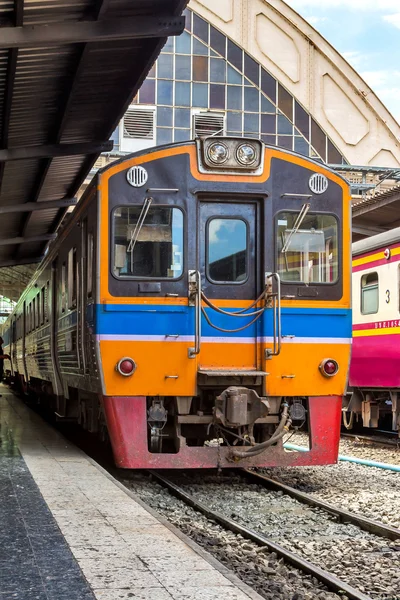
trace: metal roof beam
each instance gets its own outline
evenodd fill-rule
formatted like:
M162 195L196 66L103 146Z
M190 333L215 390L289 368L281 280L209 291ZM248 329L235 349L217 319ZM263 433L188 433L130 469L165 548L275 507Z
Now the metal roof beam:
M3 260L0 261L0 268L7 267L13 267L23 265L27 265L39 263L43 260L44 256L42 253L40 256L36 256L13 259L12 258Z
M75 206L78 202L77 198L66 198L60 200L50 201L32 202L28 202L20 205L0 206L0 214L4 214L22 212L31 212L40 210L53 209L67 208L71 206Z
M381 227L373 226L369 226L364 224L360 225L356 224L352 224L352 232L358 234L368 236L376 235L377 234L383 233L388 230L386 229Z
M49 234L34 236L22 237L6 238L0 239L0 246L20 244L41 242L54 240L58 235L53 233ZM6 266L10 266L9 262Z
M107 19L103 21L90 21L55 23L50 25L25 26L21 27L1 27L0 47L5 49L31 47L77 43L116 41L149 38L161 38L179 35L183 32L185 24L185 18L172 16L158 17L137 16L137 17Z
M367 205L367 202L354 205L352 211L353 219L359 216L367 213L372 212L380 208L391 204L400 200L400 192L388 196L380 200L374 201L370 200Z
M113 146L113 141L107 141L105 142L98 142L63 144L53 144L38 146L30 146L4 149L0 149L0 162L7 161L24 160L34 158L41 158L70 156L77 155L98 154L102 152L109 152Z

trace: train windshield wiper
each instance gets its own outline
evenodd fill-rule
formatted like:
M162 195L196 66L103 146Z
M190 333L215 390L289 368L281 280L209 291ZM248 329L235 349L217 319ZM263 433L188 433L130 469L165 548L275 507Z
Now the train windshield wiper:
M294 224L293 228L290 232L282 248L281 253L285 254L288 252L291 241L293 237L297 232L300 228L307 214L310 209L310 203L303 204L301 209Z
M143 204L139 217L131 236L130 242L127 249L127 253L129 252L131 255L131 262L133 259L133 252L136 244L139 237L140 232L144 223L153 200L151 197L146 197Z

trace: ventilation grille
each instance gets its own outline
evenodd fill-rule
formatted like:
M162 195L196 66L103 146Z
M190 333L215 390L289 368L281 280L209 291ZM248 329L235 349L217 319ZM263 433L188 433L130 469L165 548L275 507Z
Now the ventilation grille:
M194 137L208 136L219 135L224 135L224 129L225 115L221 113L213 113L206 112L200 113L194 115Z
M146 110L130 109L124 114L123 127L124 137L132 139L154 139L154 110Z

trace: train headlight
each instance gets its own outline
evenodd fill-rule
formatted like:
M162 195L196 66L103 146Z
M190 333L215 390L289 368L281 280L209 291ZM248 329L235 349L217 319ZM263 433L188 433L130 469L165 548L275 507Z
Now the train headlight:
M333 359L324 359L319 366L319 369L322 375L326 377L331 377L335 376L338 372L339 370L339 366L337 362Z
M208 157L213 163L218 164L222 164L227 161L228 157L229 157L229 153L228 149L226 145L220 142L216 142L211 144L208 148Z
M137 367L135 361L129 357L122 357L118 362L115 367L116 371L122 375L123 376L128 377L134 374L135 371Z
M252 165L256 161L257 157L257 153L255 147L251 144L241 144L237 149L236 154L237 160L243 165Z

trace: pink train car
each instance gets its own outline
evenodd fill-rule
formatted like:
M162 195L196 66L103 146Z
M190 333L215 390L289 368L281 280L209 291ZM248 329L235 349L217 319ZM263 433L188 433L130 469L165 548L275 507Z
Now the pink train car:
M384 426L400 433L400 227L355 243L352 247L353 257L352 267L353 273L353 344L349 383L349 393L345 401L343 413L344 424L350 430L357 422L368 428L376 428Z

